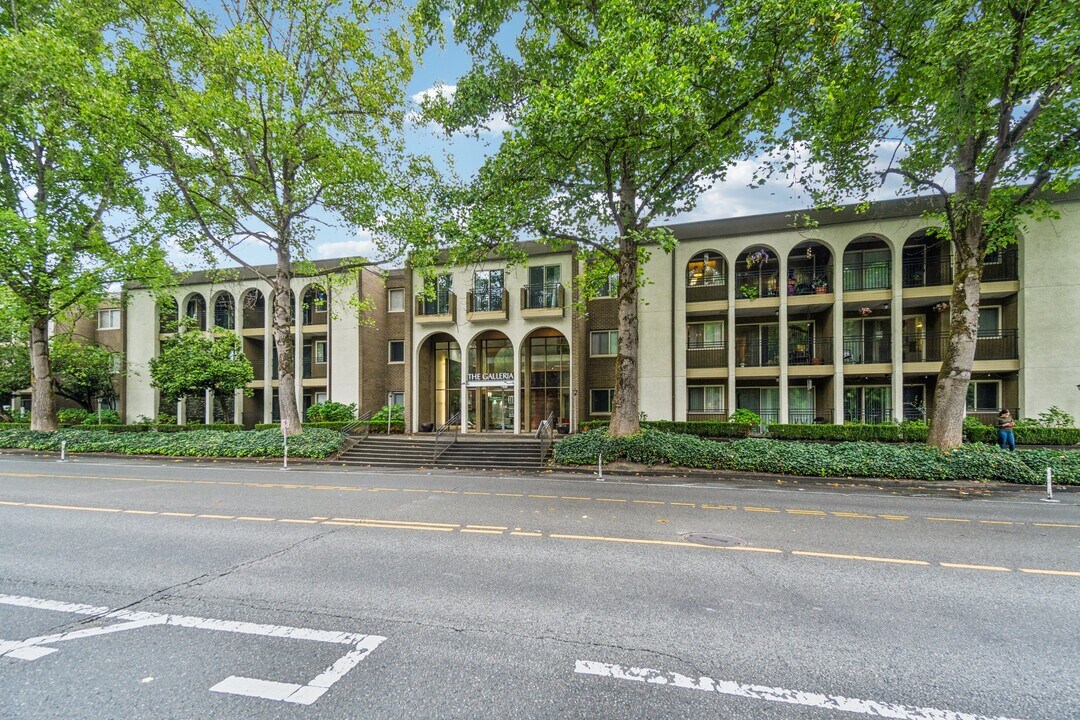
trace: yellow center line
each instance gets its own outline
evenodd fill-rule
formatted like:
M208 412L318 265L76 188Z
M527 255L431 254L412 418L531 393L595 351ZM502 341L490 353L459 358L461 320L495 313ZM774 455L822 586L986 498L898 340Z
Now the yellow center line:
M1075 528L1080 528L1080 525L1067 524L1049 523L1032 523L1036 526L1043 527Z
M543 537L542 533L535 532L513 531L509 534L515 536L528 537Z
M1012 525L1017 523L1010 521L983 520L977 521L982 524Z
M421 489L404 489L401 491L405 492L420 493L427 493L431 492L429 490Z
M495 496L504 497L524 497L524 494L520 493L494 493Z
M248 516L239 516L235 518L236 520L249 521L270 522L274 522L276 519L268 517Z
M696 503L674 502L669 502L668 504L673 506L677 506L696 507Z
M195 517L195 513L170 512L160 512L159 515L177 517Z
M750 507L748 506L743 508L744 511L749 512L758 512L779 513L780 511L775 509L762 507Z
M486 492L468 491L464 491L463 494L466 495L473 495L488 496L492 493Z
M501 535L503 531L497 530L475 529L468 528L464 528L459 531L462 533L487 534Z
M234 519L235 516L228 515L206 514L202 514L195 516L200 518L215 519L229 520Z
M663 505L666 503L662 501L648 500L634 500L631 502L638 504L650 504Z
M326 525L336 525L358 527L376 528L406 530L432 531L439 532L452 532L456 529L452 527L440 527L413 525L388 524L380 522L344 522L327 520L320 523Z
M988 571L1007 572L1013 572L1010 568L999 566L992 566L952 563L940 562L939 564L943 567L961 569L968 569Z
M606 498L595 498L596 501L603 502L625 503L628 501L624 499Z
M316 524L319 522L315 520L301 519L285 518L281 518L276 521L283 523L308 524Z
M738 506L728 505L715 505L701 504L701 509L724 510L738 510Z
M588 501L593 499L588 497L568 496L562 496L558 499L568 500L583 501Z
M22 506L25 504L21 502L4 501L0 501L0 505L9 506Z
M472 529L493 530L500 531L504 531L509 528L506 526L497 526L475 525L468 525L465 527Z
M132 510L127 510L122 511L127 514L152 515L159 514L155 511L139 510Z
M873 519L877 519L876 516L869 515L857 513L847 512L832 512L832 515L839 517L848 518Z
M883 515L885 514L877 516L883 519L890 520L901 521L909 519L909 516L893 515Z
M953 522L966 523L970 523L972 520L955 518L933 517L927 517L926 520L931 521Z
M25 503L24 507L63 510L86 511L97 512L116 513L121 512L121 509L115 508L88 507L82 506L72 506L45 504Z
M928 561L904 559L885 558L870 556L849 555L806 551L792 551L792 555L824 558L856 560L875 562L904 564L913 565L929 565Z
M825 512L816 510L792 509L787 509L786 512L792 514L806 515L817 516L824 516L828 515Z
M438 527L459 528L460 524L436 522L406 521L401 521L381 519L334 517L333 521L359 523L376 522L395 525L424 526Z
M1061 576L1080 577L1080 572L1070 571L1048 570L1039 569L1019 568L1021 572L1033 574L1054 575Z

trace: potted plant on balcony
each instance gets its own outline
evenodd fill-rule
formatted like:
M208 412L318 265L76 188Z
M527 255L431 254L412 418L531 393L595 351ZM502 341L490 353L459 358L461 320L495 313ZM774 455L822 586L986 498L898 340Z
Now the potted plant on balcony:
M826 294L828 291L828 282L824 275L817 275L812 283L814 290L816 294Z
M759 289L757 285L750 285L744 284L739 286L739 293L741 298L753 300L758 298L760 293Z
M746 266L748 270L753 268L757 264L765 264L770 258L769 253L764 249L759 249L747 255L745 260Z

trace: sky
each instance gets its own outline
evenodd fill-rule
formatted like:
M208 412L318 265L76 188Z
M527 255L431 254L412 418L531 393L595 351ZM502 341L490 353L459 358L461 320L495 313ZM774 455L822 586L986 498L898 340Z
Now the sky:
M803 209L812 205L809 196L792 187L783 177L774 177L759 187L754 181L754 172L760 163L760 158L738 161L729 171L726 180L704 190L693 210L665 220L676 223ZM496 119L489 131L477 138L462 136L448 137L434 126L410 122L406 130L406 147L409 152L430 156L441 168L451 164L459 177L468 178L480 167L486 157L497 149L502 131L510 127ZM469 67L469 58L464 48L456 45L448 38L444 45L429 48L416 66L414 74L406 90L406 96L416 109L424 94L450 90ZM377 255L369 232L331 226L318 229L308 255L314 259ZM274 258L265 247L252 243L241 249L240 254L249 263L272 263ZM170 259L182 268L204 267L206 263L202 256L187 255L173 245L169 252ZM900 186L898 181L890 180L871 199L895 197ZM453 157L444 163L446 155Z

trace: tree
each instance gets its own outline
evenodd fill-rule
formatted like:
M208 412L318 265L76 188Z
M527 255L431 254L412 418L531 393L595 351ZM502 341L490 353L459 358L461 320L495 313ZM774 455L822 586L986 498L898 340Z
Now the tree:
M185 396L210 391L224 410L224 399L231 396L240 388L250 395L247 385L254 379L254 371L242 348L242 341L235 332L214 328L208 333L200 332L190 324L163 341L160 354L148 361L152 386L159 389L164 402L174 403Z
M941 210L931 214L952 246L954 277L949 335L936 385L929 443L945 449L962 443L967 391L976 349L981 278L986 254L1016 241L1026 218L1053 213L1043 191L1063 191L1077 183L1080 170L1080 99L1074 81L1080 49L1080 30L1074 6L1053 0L873 0L864 3L859 32L849 35L834 48L840 63L803 112L797 113L788 138L808 150L810 163L795 170L823 203L854 194L864 196L888 176L899 176L907 191L931 191L939 196ZM891 156L884 170L874 166L880 153Z
M112 351L100 345L81 342L66 336L55 336L51 339L50 356L52 360L56 393L78 403L91 413L96 410L95 404L97 400L110 402L118 396L113 381L114 360Z
M394 5L333 0L227 0L213 12L202 12L183 3L161 2L143 17L140 32L132 34L126 49L128 66L146 92L138 123L149 152L165 174L165 186L158 203L170 214L169 230L186 249L201 248L210 262L221 255L254 273L273 288L273 324L278 363L280 413L287 435L302 432L295 387L296 367L290 303L290 282L295 275L322 276L325 283L369 263L357 257L331 269L303 263L316 227L334 218L353 228L376 228L396 193L408 193L408 169L400 164L400 144L394 132L403 119L403 89L412 71L411 44L396 30L380 26ZM274 268L268 271L244 260L245 242L269 249L275 257Z
M133 175L139 170L128 122L130 93L117 78L105 35L115 29L120 13L111 2L84 3L71 0L13 0L0 5L0 286L9 293L17 320L27 326L30 355L32 400L31 429L56 430L54 391L55 379L49 355L49 322L94 306L107 292L109 284L136 278L149 285L164 267L162 255L142 219L145 202Z
M652 247L668 252L676 243L671 233L657 225L666 218L693 208L702 192L740 159L754 154L762 137L771 135L787 103L796 100L815 72L815 46L832 42L845 25L845 4L828 0L741 0L720 4L682 0L605 0L570 4L554 0L460 0L446 3L453 13L455 39L469 47L474 63L452 93L443 93L427 102L426 112L449 132L470 131L503 116L511 127L459 201L462 230L453 237L451 256L464 263L493 251L515 258L514 243L524 232L556 247L575 245L589 270L583 287L593 295L612 273L618 272L618 350L611 434L622 435L638 432L638 312L641 269ZM503 50L499 34L512 17L525 20L513 53Z

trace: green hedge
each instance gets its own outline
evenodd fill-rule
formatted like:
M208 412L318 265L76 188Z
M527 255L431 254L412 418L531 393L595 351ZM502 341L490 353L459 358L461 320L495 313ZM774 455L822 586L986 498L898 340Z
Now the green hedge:
M1016 426L1014 429L1017 445L1037 445L1066 446L1080 444L1080 428L1049 428L1034 426ZM983 442L997 445L999 441L996 428L985 426L977 429L972 428L965 431L966 438L972 442Z
M826 477L870 477L925 480L992 480L1019 483L1040 483L1045 481L1046 465L1054 468L1055 481L1064 484L1080 484L1080 453L1049 450L1020 450L1012 454L984 444L965 445L947 453L923 444L890 444L870 442L805 443L766 439L749 439L720 443L683 434L674 434L646 429L636 436L611 438L602 430L594 430L569 437L556 444L555 462L567 465L595 465L602 450L606 462L620 460L651 465L661 463L692 468L719 469Z
M154 432L169 433L209 430L225 432L244 431L243 425L219 423L210 425L198 424L186 425L164 424L107 424L90 426L61 424L61 430L78 428L83 429L90 429L103 432L122 433ZM29 429L29 423L0 423L0 430L17 429Z
M748 437L752 429L752 425L748 424L713 421L686 421L682 422L664 421L641 421L641 427L669 433L675 433L710 438L743 438ZM609 425L608 421L586 421L581 423L582 432L599 429L606 429Z
M301 424L304 429L313 428L341 430L356 420L351 421L327 422L305 422ZM280 433L280 423L261 423L255 425L255 430L276 430ZM372 423L370 427L371 434L386 434L386 425L385 418L381 424ZM404 433L404 422L391 422L391 433Z
M66 440L68 453L105 452L132 455L159 455L205 457L280 457L284 454L281 433L263 431L240 432L202 429L176 433L148 432L134 432L114 433L97 430L62 430L56 433L0 429L0 448L14 448L59 451L61 442ZM339 450L345 438L340 432L323 429L311 429L289 439L289 453L291 457L324 458Z
M928 435L928 426L906 423L897 425L893 424L858 424L852 423L843 425L831 424L769 424L766 429L772 439L783 440L871 441L884 442L926 442Z

